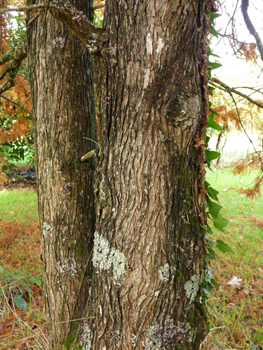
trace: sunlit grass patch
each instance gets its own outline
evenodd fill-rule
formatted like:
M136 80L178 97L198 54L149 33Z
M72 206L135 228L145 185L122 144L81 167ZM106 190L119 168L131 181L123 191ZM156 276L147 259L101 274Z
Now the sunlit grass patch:
M17 189L9 190L5 189L0 191L0 220L6 222L14 222L20 224L20 225L29 224L38 220L37 205L37 196L36 192L31 189Z
M239 349L263 349L263 230L257 223L263 219L263 196L252 199L231 189L235 187L244 187L252 183L256 173L251 173L244 176L235 176L229 171L220 170L208 174L207 179L219 192L220 203L223 207L222 214L229 220L229 224L223 233L213 228L213 233L210 239L220 238L230 246L234 252L233 254L217 252L216 259L210 263L214 277L220 286L220 291L214 290L207 303L209 317L212 330L203 349L212 350ZM240 283L236 285L232 283L234 275ZM251 216L258 218L257 222L251 220Z

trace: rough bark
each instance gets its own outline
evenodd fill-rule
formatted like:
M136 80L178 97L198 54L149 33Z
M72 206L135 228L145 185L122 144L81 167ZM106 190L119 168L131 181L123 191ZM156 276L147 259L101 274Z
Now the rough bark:
M105 14L105 29L108 36L109 54L95 61L97 91L100 95L101 154L98 168L97 199L97 219L93 253L94 274L88 316L94 318L86 327L83 337L83 343L87 349L198 349L205 334L204 325L205 312L203 290L202 286L205 266L205 238L204 173L204 147L205 127L208 110L207 75L207 31L211 1L167 0L107 0Z
M85 46L69 32L67 28L52 17L48 11L42 10L41 15L30 24L28 30L29 66L34 120L39 213L41 236L41 256L43 264L43 271L45 306L45 311L47 318L47 330L51 349L61 349L65 345L68 349L72 348L79 322L71 320L79 319L84 316L84 307L87 299L91 267L89 262L94 231L94 209L93 184L94 160L90 159L85 163L80 162L80 158L94 147L94 143L82 138L87 137L96 140L96 128L94 104L92 63L91 58ZM75 0L71 2L91 19L91 12L92 2L85 0ZM28 16L28 23L35 14L31 12ZM28 0L29 5L39 2Z

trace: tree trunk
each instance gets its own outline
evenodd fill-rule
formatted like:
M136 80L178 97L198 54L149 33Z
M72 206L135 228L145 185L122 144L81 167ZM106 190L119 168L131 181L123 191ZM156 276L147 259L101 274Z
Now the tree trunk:
M88 316L94 318L86 327L81 340L87 349L198 349L205 334L205 306L203 288L204 270L206 266L205 229L204 148L205 128L208 111L207 70L207 36L211 1L167 0L106 0L105 27L109 37L108 52L104 57L104 71L100 61L95 62L97 85L96 91L101 95L99 105L102 153L99 159L97 193L97 219L93 253L94 274Z
M93 159L83 163L79 160L84 154L96 147L93 143L83 138L87 137L96 140L96 127L94 101L92 63L90 56L83 44L70 33L66 27L53 18L49 12L42 10L41 15L30 24L30 20L36 13L31 12L28 16L29 67L34 119L39 213L41 236L41 254L43 265L43 271L45 306L45 311L47 319L47 330L51 349L61 349L64 343L68 350L72 348L79 322L71 320L82 318L84 314L83 305L86 303L91 273L91 253L94 230L95 218L93 191L93 174L95 166ZM90 18L92 2L85 0L73 0L73 4ZM29 0L28 5L38 1Z

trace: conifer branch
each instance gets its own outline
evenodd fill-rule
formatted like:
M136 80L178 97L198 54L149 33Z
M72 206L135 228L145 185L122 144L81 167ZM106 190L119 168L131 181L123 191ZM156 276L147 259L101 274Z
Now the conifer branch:
M253 148L255 153L258 155L260 161L261 167L262 172L263 170L263 161L260 154L257 150L252 140L249 136L246 130L246 129L243 124L240 113L239 109L237 105L237 103L231 91L228 91L228 92L232 99L235 106L239 121L239 122L241 126L243 131L247 137Z
M252 103L256 105L261 108L263 108L263 104L258 101L253 99L249 96L235 89L230 87L218 79L216 78L211 78L210 80L210 84L217 88L219 88L224 91L229 93L234 93L246 99ZM217 84L219 85L216 85Z

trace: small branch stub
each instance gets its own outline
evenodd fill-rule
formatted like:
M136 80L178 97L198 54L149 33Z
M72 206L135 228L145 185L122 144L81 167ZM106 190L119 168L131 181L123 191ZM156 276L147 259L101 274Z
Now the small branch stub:
M83 156L82 155L81 160L82 162L86 160L87 159L91 158L96 155L96 151L94 150L91 151L87 153Z

